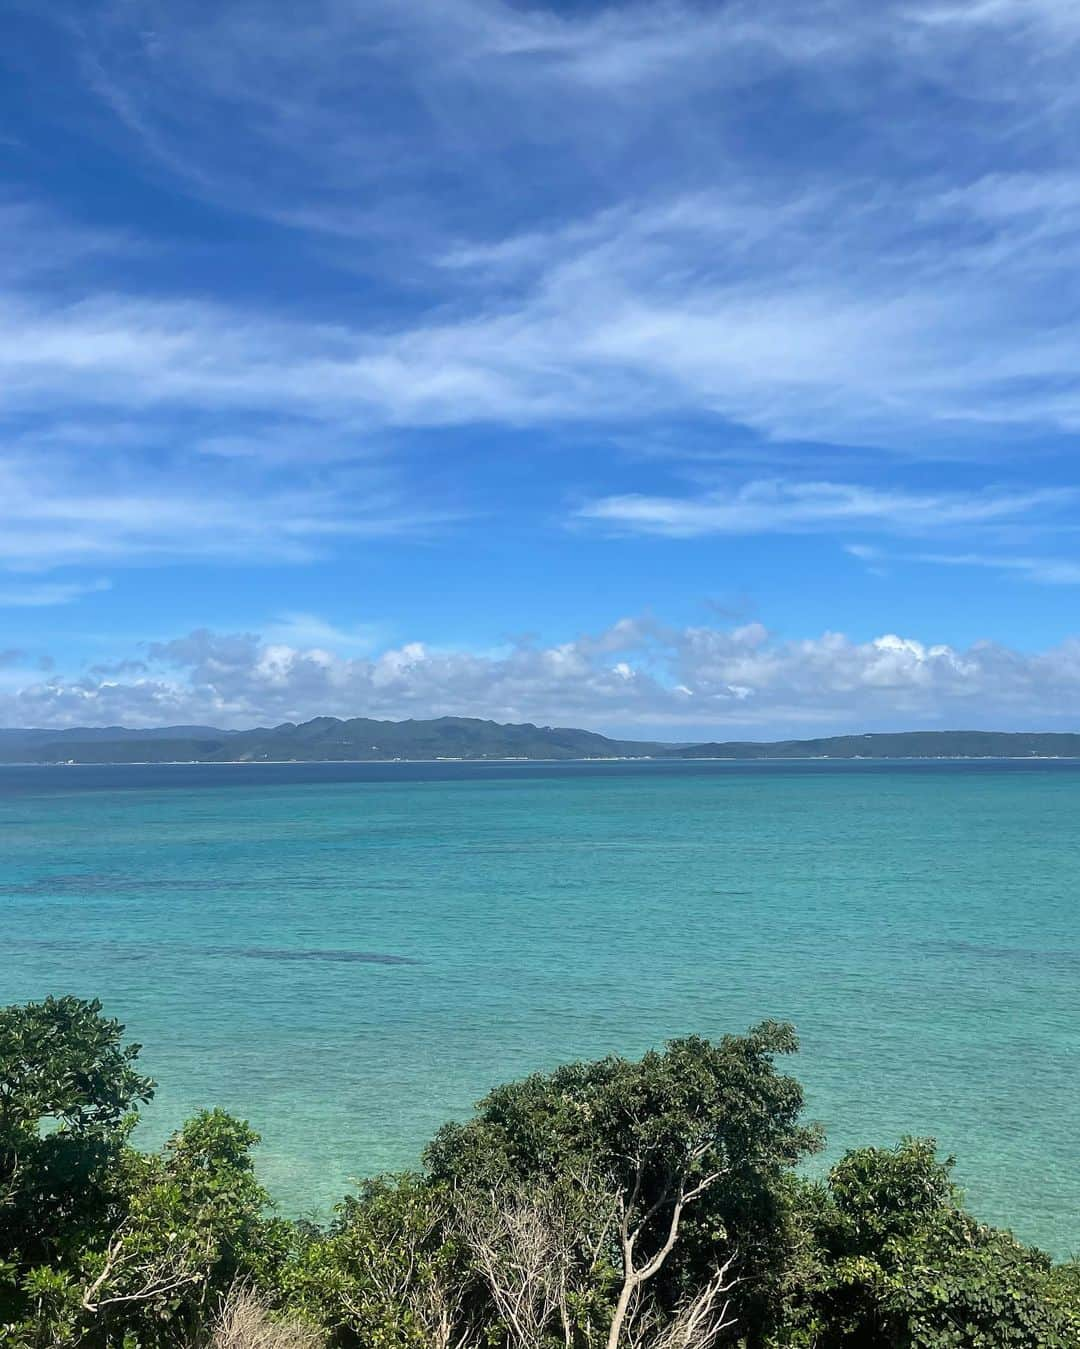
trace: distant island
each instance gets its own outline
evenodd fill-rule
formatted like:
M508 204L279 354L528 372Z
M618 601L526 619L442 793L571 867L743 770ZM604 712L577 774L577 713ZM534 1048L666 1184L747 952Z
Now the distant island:
M722 759L726 760L1080 757L1080 733L1046 733L967 731L925 731L867 734L769 742L737 741L682 744L614 739L586 730L453 717L394 722L359 718L319 717L309 721L232 732L199 725L134 730L125 727L0 730L0 764L224 763L437 760Z

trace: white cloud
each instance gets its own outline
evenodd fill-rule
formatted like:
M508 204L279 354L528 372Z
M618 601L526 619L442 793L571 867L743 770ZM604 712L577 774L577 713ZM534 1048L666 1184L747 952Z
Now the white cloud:
M887 119L889 109L875 110L898 87L960 88L992 132L995 106L1052 102L1071 90L1070 54L1079 28L1068 4L1012 3L832 0L811 6L787 0L732 0L721 7L678 0L569 9L496 0L320 1L288 10L267 0L229 0L193 15L150 0L123 0L78 23L85 42L84 63L96 89L155 159L205 192L288 218L298 181L308 188L307 224L318 221L321 198L331 227L355 204L356 190L376 176L402 195L434 165L479 155L491 161L517 144L557 144L571 160L611 168L626 144L651 123L697 132L696 116L725 126L714 105L701 112L701 92L726 91L734 102L765 77L812 77L820 82L816 100L843 106L862 95L868 124ZM481 179L490 196L500 177L498 169ZM714 134L710 148L725 150L721 136ZM667 135L674 158L681 147Z
M970 568L994 571L1039 584L1057 586L1080 585L1080 562L1070 558L1020 555L997 552L970 552L960 553L938 552L892 552L875 545L850 543L843 546L846 552L864 563L872 574L885 575L881 564L907 563L925 564L937 567Z
M830 482L788 482L773 479L746 483L730 492L714 491L695 498L656 497L633 494L602 498L580 507L577 518L608 525L623 531L678 537L692 537L709 534L795 533L857 525L892 533L916 533L963 526L975 526L1060 508L1074 500L1075 493L1060 488L1026 492L914 493Z
M386 644L386 628L384 624L366 623L344 626L333 624L315 614L300 612L288 612L278 616L262 630L265 640L272 645L306 649L332 649L339 653L366 653Z
M16 585L0 585L0 608L52 607L72 603L88 595L111 589L111 582L103 578L87 581L58 581L23 583Z
M293 224L297 260L367 278L373 302L309 305L285 289L272 310L243 288L195 291L183 242L161 232L158 262L131 292L131 259L145 241L59 221L27 203L0 202L6 310L0 322L0 413L9 423L0 489L0 561L17 566L196 557L306 560L357 536L404 533L454 514L416 470L385 467L389 433L475 424L556 429L575 422L646 440L660 420L738 423L750 466L764 437L820 462L806 442L873 446L910 456L1008 457L1011 447L1080 428L1077 175L1059 165L1077 126L1075 8L1060 4L862 2L619 5L570 11L481 0L280 5L232 0L193 13L145 0L68 13L86 78L118 120L107 132L129 156L138 143L152 172L228 206ZM734 494L683 500L650 493L597 495L586 513L624 527L674 533L878 524L921 530L979 523L1052 505L1016 492L967 496L822 484L770 489L754 482ZM781 122L807 136L763 136L754 104L766 77ZM337 470L359 460L364 473L351 481Z
M236 475L226 463L217 469L206 463L194 474L179 464L152 469L121 454L111 456L107 466L83 463L68 454L0 454L0 565L11 569L40 570L76 564L108 562L160 562L181 558L255 562L276 561L304 562L323 555L334 541L416 534L439 524L440 517L411 506L385 477L374 471L339 473L305 486L266 475ZM38 595L66 593L64 586L10 591Z
M913 560L938 565L958 567L973 567L1017 574L1024 579L1048 585L1080 585L1080 561L1062 558L977 554L953 554L929 553L917 555Z
M985 642L962 649L891 634L863 642L832 632L803 639L782 638L757 622L730 629L699 626L677 629L647 619L625 619L604 631L547 647L519 644L499 653L446 652L415 640L369 655L345 655L323 646L303 648L249 634L218 634L203 630L147 649L145 673L127 680L91 674L27 682L0 698L0 717L9 724L34 725L205 723L236 727L329 715L398 718L455 714L669 734L673 738L752 735L763 739L790 733L923 726L1073 726L1080 695L1080 639L1070 639L1045 652L1026 653Z
M256 428L196 431L190 445L212 457L303 462L371 455L371 434L386 427L437 427L483 422L522 425L600 421L623 427L657 416L706 415L740 423L770 437L870 444L924 455L967 435L974 454L986 451L987 427L1080 428L1074 357L1080 330L1059 246L1039 253L1047 272L1036 304L1031 294L1030 231L1048 228L1044 220L1018 235L1010 219L997 226L994 288L984 284L988 239L956 236L917 246L897 222L906 220L906 188L882 188L867 202L864 184L842 185L794 199L745 184L727 193L681 195L601 213L560 230L443 250L430 259L451 281L440 308L373 328L360 315L319 323L300 314L272 315L234 303L93 294L74 304L29 282L13 289L0 331L0 410L10 416L51 415L61 406L70 425L80 410L138 427L149 440L178 415L255 418Z
M23 294L1 339L0 374L9 408L73 401L141 408L207 407L309 416L320 427L442 426L487 420L517 424L697 413L733 419L770 436L925 449L988 426L1080 427L1074 356L1077 348L1075 177L1042 162L1075 129L1072 47L1079 27L1061 4L828 3L633 4L569 12L483 0L391 4L325 0L292 10L258 0L232 0L195 15L139 0L79 22L85 65L96 89L157 160L240 209L294 218L305 235L349 218L357 243L332 255L346 269L373 258L380 285L402 271L397 320L372 325L358 312L330 324L233 305L99 293L60 307ZM744 90L767 74L784 78L784 116L817 115L855 139L846 156L787 155L743 130ZM928 84L963 106L925 126ZM1002 166L1020 137L1034 167L1023 174ZM517 169L523 153L545 191L534 198ZM385 266L385 249L398 247L406 267ZM379 206L358 209L377 182Z

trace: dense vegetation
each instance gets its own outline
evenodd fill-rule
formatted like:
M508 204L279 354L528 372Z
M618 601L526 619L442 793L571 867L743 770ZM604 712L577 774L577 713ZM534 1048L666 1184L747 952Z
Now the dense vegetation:
M304 723L232 732L187 727L165 728L151 732L135 732L121 728L75 729L64 731L0 731L0 761L51 763L73 761L78 763L276 761L335 761L455 758L476 759L528 758L553 759L648 755L669 748L642 742L617 741L585 730L504 724L472 718L444 717L428 720L385 721L320 717Z
M921 758L966 757L974 758L1080 757L1080 734L972 731L915 731L909 732L834 736L815 739L772 742L724 742L700 744L678 748L674 753L684 758L789 759L828 757L836 759L867 758Z
M0 730L0 763L122 763L303 761L307 762L420 760L441 758L557 760L622 757L735 759L989 757L1080 756L1080 734L958 731L855 735L773 742L744 741L683 745L617 740L579 729L500 724L480 719L451 717L398 722L320 717L304 723L231 732L202 727L170 727L139 731L119 727L58 730Z
M99 1004L64 998L0 1010L0 1342L12 1349L173 1349L315 1349L321 1345L375 1349L842 1349L1005 1349L1080 1345L1080 1273L969 1216L930 1141L849 1152L822 1182L807 1181L797 1167L822 1141L802 1119L802 1089L776 1063L797 1048L791 1027L770 1022L715 1043L687 1037L634 1063L618 1058L571 1065L493 1090L468 1123L445 1126L427 1148L421 1173L372 1180L342 1202L328 1227L276 1217L254 1174L252 1129L218 1110L197 1115L156 1155L137 1150L130 1141L137 1110L154 1093L118 1023L103 1017Z

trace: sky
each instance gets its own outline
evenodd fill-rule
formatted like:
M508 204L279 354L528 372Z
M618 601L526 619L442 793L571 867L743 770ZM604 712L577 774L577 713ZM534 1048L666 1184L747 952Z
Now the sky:
M49 0L0 0L0 726L258 724L317 716L480 716L685 740L921 728L1080 729L1080 82L1080 7L1071 0L776 0L520 3L503 0Z

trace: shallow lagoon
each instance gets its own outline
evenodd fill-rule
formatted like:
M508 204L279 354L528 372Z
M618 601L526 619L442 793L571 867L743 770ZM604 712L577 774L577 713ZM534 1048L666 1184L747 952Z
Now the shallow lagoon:
M198 1106L220 1104L248 1116L264 1135L260 1172L289 1209L324 1209L354 1176L415 1163L424 1140L496 1082L576 1056L636 1052L683 1032L717 1035L771 1015L796 1021L804 1048L793 1067L808 1087L809 1113L826 1125L833 1147L930 1132L961 1159L959 1175L977 1212L1063 1254L1080 1248L1080 849L1080 764L1065 762L693 763L294 765L0 769L0 897L6 918L0 1002L66 992L99 996L144 1045L143 1064L162 1084L142 1131L150 1143Z

